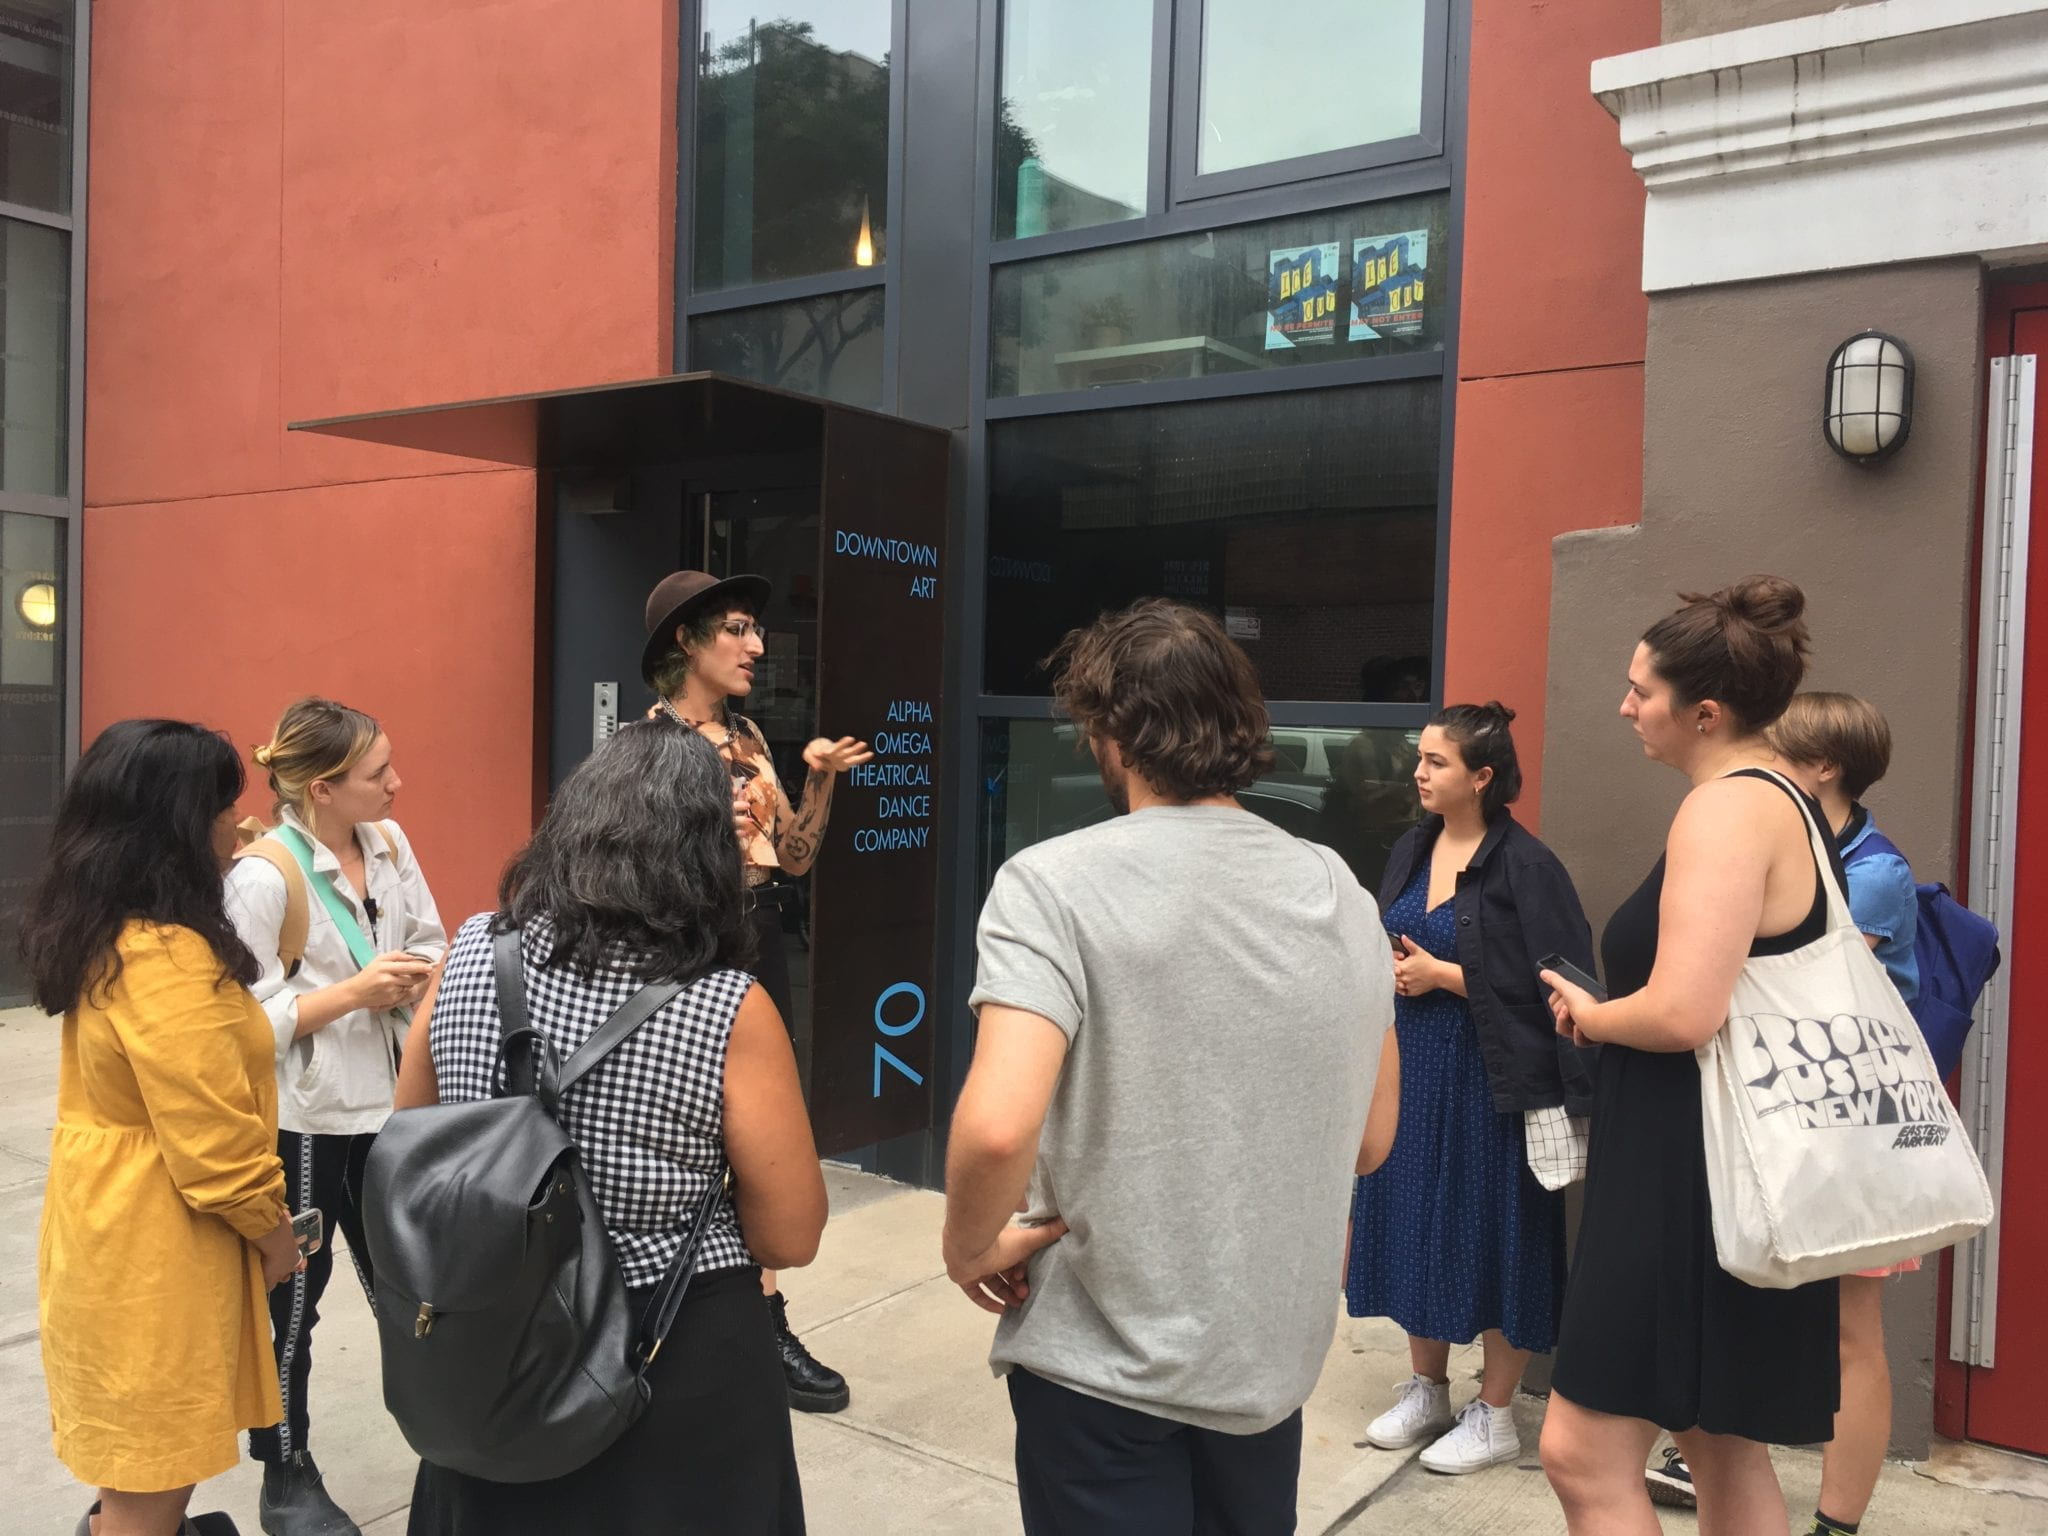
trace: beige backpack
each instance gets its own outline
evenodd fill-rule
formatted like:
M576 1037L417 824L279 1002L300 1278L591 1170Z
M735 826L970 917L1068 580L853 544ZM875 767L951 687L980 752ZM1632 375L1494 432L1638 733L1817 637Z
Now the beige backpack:
M303 960L309 932L308 897L304 872L292 853L270 833L274 830L255 816L238 823L235 859L258 858L272 866L285 882L286 903L277 943L277 954L287 980L296 974ZM377 822L377 829L395 862L399 856L396 843L387 823Z

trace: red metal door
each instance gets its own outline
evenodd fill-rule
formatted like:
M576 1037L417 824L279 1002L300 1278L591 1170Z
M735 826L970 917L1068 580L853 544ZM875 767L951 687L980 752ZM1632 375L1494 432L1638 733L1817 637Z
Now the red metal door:
M2029 550L2012 920L2003 947L2010 985L1994 1365L1967 1367L1962 1384L1964 1434L1974 1440L2048 1456L2048 1316L2037 1299L2048 1280L2048 1194L2037 1173L2048 1161L2048 1027L2048 947L2026 941L2048 926L2048 387L2041 387L2035 399L2033 496ZM2037 356L2040 382L2048 386L2048 289L2010 295L1993 311L1991 347L1994 354ZM1954 1388L1954 1376L1945 1371L1944 1388Z

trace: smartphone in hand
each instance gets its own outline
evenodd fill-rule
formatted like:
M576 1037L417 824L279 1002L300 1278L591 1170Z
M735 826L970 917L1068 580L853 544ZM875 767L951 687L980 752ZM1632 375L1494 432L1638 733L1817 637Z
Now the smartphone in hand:
M311 1208L293 1216L291 1222L293 1233L301 1254L307 1256L320 1250L324 1237L322 1212L317 1208Z
M1538 963L1538 971L1549 971L1587 991L1597 1002L1609 1001L1609 993L1596 979L1560 955L1554 953L1541 959Z

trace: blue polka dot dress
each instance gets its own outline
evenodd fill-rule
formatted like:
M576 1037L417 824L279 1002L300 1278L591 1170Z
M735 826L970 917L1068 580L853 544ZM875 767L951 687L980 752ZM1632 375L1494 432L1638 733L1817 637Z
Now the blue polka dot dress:
M1463 1344L1496 1327L1518 1348L1548 1353L1555 1341L1563 1288L1563 1195L1544 1190L1527 1170L1521 1114L1495 1110L1468 1002L1451 991L1395 999L1400 1065L1400 1110L1395 1144L1383 1167L1356 1183L1346 1295L1351 1316L1388 1316L1412 1336ZM1456 919L1452 899L1428 911L1429 863L1425 860L1382 918L1389 936L1406 936L1438 958L1456 959Z

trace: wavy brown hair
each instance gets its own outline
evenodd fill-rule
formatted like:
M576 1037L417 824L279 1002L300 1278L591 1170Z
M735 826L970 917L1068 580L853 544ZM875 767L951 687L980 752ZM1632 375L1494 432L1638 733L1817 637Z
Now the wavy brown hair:
M1252 662L1210 612L1155 597L1069 633L1045 663L1057 673L1053 689L1056 704L1093 743L1115 742L1130 768L1166 797L1186 801L1232 794L1251 785L1274 766L1269 717Z

